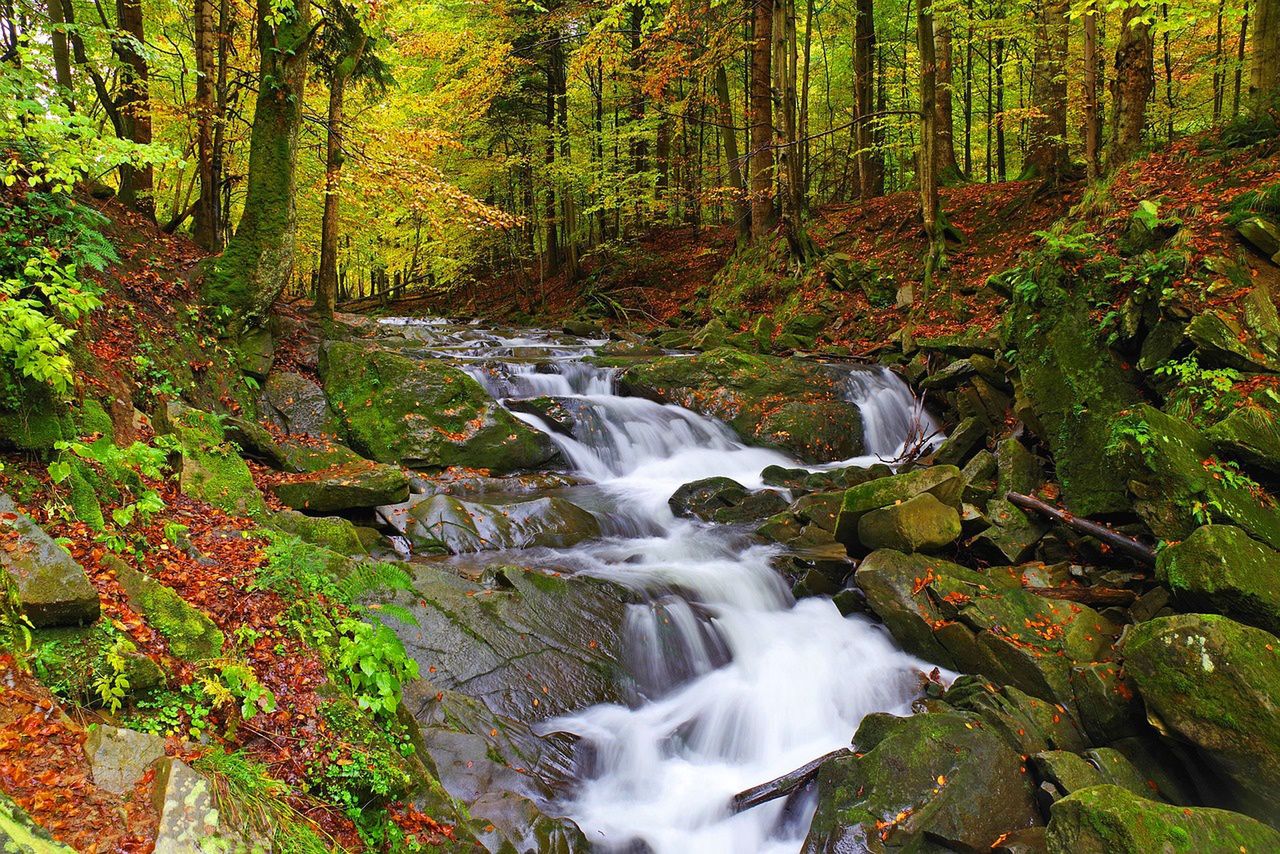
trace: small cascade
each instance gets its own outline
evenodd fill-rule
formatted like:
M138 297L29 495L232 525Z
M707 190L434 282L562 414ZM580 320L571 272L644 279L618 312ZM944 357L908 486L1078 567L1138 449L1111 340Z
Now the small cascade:
M776 552L727 526L712 526L674 517L666 501L680 485L701 478L724 475L753 488L761 486L761 470L770 465L799 466L781 452L744 446L725 424L678 407L619 395L614 372L583 360L600 343L523 330L509 334L470 327L398 322L394 329L465 370L521 418L551 436L574 471L593 481L585 503L608 519L606 537L555 553L556 564L629 586L642 600L627 609L625 662L632 687L626 704L596 706L543 724L543 731L572 733L580 745L579 787L562 807L601 851L651 851L657 854L795 854L808 830L815 803L805 793L733 815L728 808L732 794L781 775L848 742L862 717L877 710L906 714L919 686L921 663L894 647L884 630L860 617L844 618L827 598L795 600L769 562ZM844 397L861 411L867 457L830 465L869 464L894 457L938 428L899 377L884 368L858 369L849 369ZM572 421L553 425L519 401L556 397Z

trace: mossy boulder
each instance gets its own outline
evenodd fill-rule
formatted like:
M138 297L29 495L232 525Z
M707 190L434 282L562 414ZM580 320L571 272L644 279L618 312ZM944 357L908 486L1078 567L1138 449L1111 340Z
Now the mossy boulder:
M22 612L34 627L74 626L91 623L98 618L100 610L99 595L81 565L33 521L23 514L7 494L0 492L0 571L6 572L12 580Z
M168 414L169 424L177 438L181 449L180 489L184 494L230 513L256 517L266 513L266 505L247 465L231 442L227 441L222 423L216 416L171 402Z
M1187 614L1155 619L1132 628L1122 646L1126 672L1133 678L1145 704L1149 719L1160 731L1194 745L1230 784L1232 799L1244 811L1265 819L1280 815L1280 641L1274 635L1218 615Z
M861 516L858 523L858 540L864 549L893 549L903 552L936 551L954 542L961 535L961 519L956 509L941 502L930 493L925 492L903 502L871 511Z
M467 501L441 494L416 501L404 516L392 516L403 526L402 531L419 548L442 546L454 554L494 550L541 547L564 548L601 535L600 524L593 514L561 497L544 497L507 504L491 504Z
M1180 540L1189 536L1205 517L1239 526L1251 536L1280 550L1280 510L1274 498L1256 484L1224 467L1215 457L1212 444L1190 424L1145 404L1134 409L1123 421L1124 435L1117 454L1134 473L1129 487L1135 498L1135 508L1156 536L1168 540Z
M130 607L142 615L150 626L166 639L174 656L190 662L221 656L224 640L223 634L207 615L185 601L171 588L133 568L120 559L112 557L109 564L126 595Z
M1237 231L1244 240L1265 256L1273 260L1280 254L1280 224L1260 216L1250 216L1240 221L1236 226Z
M727 422L746 441L787 451L811 463L854 457L863 452L861 416L857 408L841 399L841 383L839 373L812 362L753 354L730 348L718 348L691 357L675 356L653 359L630 367L621 375L623 391L665 403L672 403Z
M929 713L900 718L882 714L869 715L860 725L853 744L863 755L836 759L825 763L818 775L818 807L802 850L807 854L835 854L847 851L871 852L949 850L986 851L1007 833L1040 823L1030 780L1020 756L975 716L961 713Z
M272 487L272 491L282 503L294 509L323 514L375 508L381 505L395 504L407 500L409 495L409 483L407 475L399 467L365 460L359 460L280 479Z
M367 554L369 546L378 541L381 537L375 529L359 528L345 518L333 516L310 516L294 510L282 510L271 515L265 522L269 527L294 535L307 542L333 551L343 555L360 556Z
M1280 474L1280 396L1273 389L1267 389L1254 395L1242 406L1233 410L1227 417L1207 429L1204 434L1219 454L1275 475Z
M837 540L852 548L859 547L858 526L862 517L872 511L906 501L923 493L929 493L944 505L958 509L964 485L960 470L953 466L939 465L881 478L858 484L847 490L838 516L835 531Z
M414 359L367 343L338 341L327 344L321 354L321 374L326 395L339 416L351 446L365 457L384 463L399 463L414 468L430 469L454 466L485 468L499 474L540 466L555 457L556 449L547 436L525 425L497 404L476 381L463 372L436 359Z
M1024 273L1037 284L1035 290L1016 289L1004 326L1005 343L1018 352L1019 390L1029 409L1029 416L1051 451L1064 503L1075 513L1083 515L1127 511L1126 473L1104 454L1111 440L1111 424L1118 412L1141 399L1130 371L1102 340L1079 282L1071 281L1055 259L1047 260Z
M1010 685L999 686L980 676L962 675L954 681L942 698L947 705L959 711L971 712L981 717L985 725L1001 736L1019 755L1029 755L1046 751L1084 751L1088 745L1088 740L1071 714L1058 704L1032 696Z
M1035 754L1030 758L1038 776L1048 784L1054 786L1059 798L1093 786L1106 785L1119 786L1130 793L1144 798L1149 797L1152 791L1137 768L1118 751L1108 748L1087 751L1083 755L1064 750L1044 751Z
M947 667L986 676L997 683L1012 685L1031 695L1068 707L1074 706L1072 668L1110 657L1111 644L1120 629L1088 607L1034 595L1020 586L1018 573L996 568L982 573L939 559L881 549L868 556L859 567L854 578L867 597L868 604L907 651Z
M1240 528L1227 525L1206 525L1195 530L1186 540L1169 546L1160 552L1157 559L1157 576L1173 593L1176 601L1183 610L1223 614L1237 621L1263 629L1274 634L1280 634L1280 553L1252 539Z
M1280 371L1280 323L1268 288L1259 278L1236 306L1210 308L1191 320L1186 329L1186 336L1195 344L1202 364L1233 368L1244 371Z
M1146 799L1117 785L1099 785L1083 789L1053 804L1046 838L1050 854L1151 854L1155 852L1193 852L1200 854L1252 854L1280 849L1280 832L1247 816L1219 809L1178 807Z

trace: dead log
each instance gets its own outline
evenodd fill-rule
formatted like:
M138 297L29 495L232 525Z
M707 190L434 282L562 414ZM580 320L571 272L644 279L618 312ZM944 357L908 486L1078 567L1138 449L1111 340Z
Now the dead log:
M1086 519L1079 518L1067 511L1057 508L1031 496L1013 492L1008 492L1005 497L1011 503L1023 509L1033 511L1063 525L1094 538L1118 552L1122 553L1148 566L1155 566L1156 556L1153 548L1133 538L1118 532L1106 525Z
M1137 595L1134 591L1115 588L1076 586L1060 586L1056 587L1026 587L1027 591L1046 598L1071 601L1093 607L1107 607L1111 606L1128 607L1136 601Z
M799 789L815 777L823 764L833 759L851 755L853 751L849 748L842 748L826 754L778 778L743 791L734 796L731 803L731 809L735 814L775 799L787 796Z

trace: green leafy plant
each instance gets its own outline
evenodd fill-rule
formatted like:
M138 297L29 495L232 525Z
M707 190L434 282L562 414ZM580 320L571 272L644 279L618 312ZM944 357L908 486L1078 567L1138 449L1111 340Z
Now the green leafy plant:
M130 685L127 675L127 664L126 655L133 650L132 644L122 635L105 651L105 661L109 669L95 680L93 687L101 704L113 714L119 713Z
M1174 383L1174 387L1167 396L1171 412L1190 421L1202 424L1226 414L1241 404L1245 397L1234 388L1243 377L1238 371L1228 368L1205 369L1193 355L1182 359L1169 361L1157 367L1154 373L1157 377L1170 378Z
M348 680L353 697L361 708L386 715L394 715L400 702L403 682L418 676L418 664L409 657L395 632L380 623L370 623L355 619L344 619L339 624L337 663Z
M271 850L280 854L326 854L335 848L332 840L291 803L305 797L286 783L271 776L266 766L241 751L229 752L220 747L214 747L192 762L193 767L210 780L214 801L219 813L229 818L234 826L250 829L271 839Z
M1135 451L1147 462L1153 459L1156 449L1149 422L1134 413L1124 413L1111 425L1111 435L1107 448L1107 453L1119 453L1129 448Z

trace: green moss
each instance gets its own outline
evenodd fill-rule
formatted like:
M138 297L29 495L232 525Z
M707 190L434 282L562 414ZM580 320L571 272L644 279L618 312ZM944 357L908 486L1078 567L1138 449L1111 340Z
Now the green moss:
M328 400L341 419L352 447L368 458L385 463L399 463L417 468L460 466L488 469L498 474L542 465L554 456L554 447L545 435L525 425L495 403L474 379L437 359L415 360L390 351L354 342L332 342L322 353L321 371Z
M180 486L185 494L231 513L257 517L266 513L266 505L245 462L230 443L225 441L222 425L214 415L183 407L172 414L172 425L181 445L182 459Z
M108 413L98 400L91 398L86 398L81 402L79 410L76 415L76 420L80 436L96 435L111 437L114 433L114 425Z
M130 606L143 615L149 625L167 639L171 652L177 657L192 662L220 656L225 637L208 616L183 600L175 591L134 569L122 561L112 558L111 563L116 575L128 598Z
M362 556L368 553L359 531L354 524L342 517L315 517L291 510L284 510L271 515L266 523L271 527L299 537L308 543L319 546L341 555Z
M1148 854L1152 852L1244 852L1250 854L1277 850L1280 846L1280 832L1246 816L1218 809L1180 807L1148 800L1115 785L1099 785L1083 789L1053 804L1047 836L1049 854Z
M39 681L61 698L76 705L88 706L100 702L95 685L115 672L107 660L107 653L123 636L107 622L100 621L86 628L36 629L32 634L32 667ZM164 675L154 661L141 653L126 639L123 650L130 694L136 696L152 690L163 684Z

